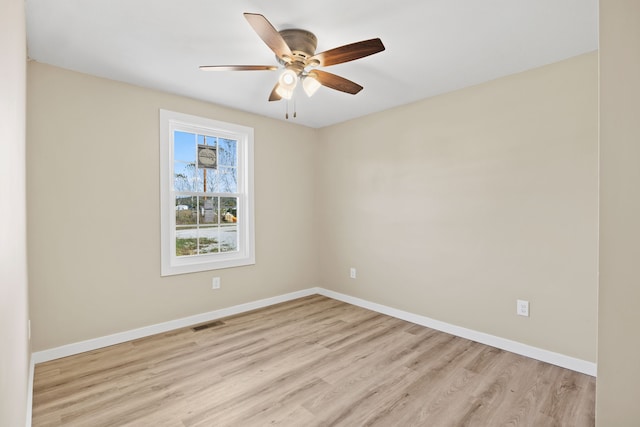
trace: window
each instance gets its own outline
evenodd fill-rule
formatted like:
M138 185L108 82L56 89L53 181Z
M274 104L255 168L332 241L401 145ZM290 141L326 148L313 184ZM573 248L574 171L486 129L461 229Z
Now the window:
M171 275L254 264L253 177L253 128L246 127L160 109L161 215L161 276Z

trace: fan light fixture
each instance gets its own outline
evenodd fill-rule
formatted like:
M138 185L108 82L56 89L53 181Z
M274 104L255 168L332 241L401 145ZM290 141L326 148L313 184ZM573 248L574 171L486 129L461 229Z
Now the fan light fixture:
M313 96L321 86L321 84L316 78L313 72L312 72L306 76L302 82L303 88L308 97Z
M384 51L385 47L379 38L365 40L341 46L321 52L316 52L317 42L316 36L309 31L303 29L291 28L278 31L263 15L254 13L244 13L244 17L263 42L275 53L277 62L285 68L279 77L268 98L269 102L284 99L289 100L293 97L295 89L300 79L306 95L311 96L322 86L341 92L355 95L364 88L360 85L343 77L315 68L335 65L359 59ZM200 70L239 71L273 71L281 68L274 65L202 65Z
M312 72L306 75L304 73L300 78L294 70L289 69L285 69L279 78L277 87L275 91L278 95L284 99L289 100L292 98L295 89L299 80L301 80L303 89L309 98L314 95L322 85L317 78L316 74Z
M292 70L286 68L280 76L278 82L278 86L276 89L276 93L283 98L288 100L292 98L294 90L297 84L298 80L297 74Z

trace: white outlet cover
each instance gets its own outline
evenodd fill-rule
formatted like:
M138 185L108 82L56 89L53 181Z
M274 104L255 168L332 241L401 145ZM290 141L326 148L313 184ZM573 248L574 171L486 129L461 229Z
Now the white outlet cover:
M517 300L517 314L521 316L525 316L528 317L529 315L529 302L524 300Z
M220 284L221 282L220 277L213 277L212 282L212 289L218 289L220 288Z
M356 277L356 269L354 268L350 268L350 278L355 279Z

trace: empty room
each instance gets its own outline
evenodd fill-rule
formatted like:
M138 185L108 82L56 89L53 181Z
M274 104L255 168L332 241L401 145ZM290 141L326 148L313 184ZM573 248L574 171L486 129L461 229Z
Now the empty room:
M640 5L627 0L358 1L347 3L158 1L0 0L0 169L2 173L0 219L0 426L595 426L639 425L640 346L637 342L640 218L640 143Z

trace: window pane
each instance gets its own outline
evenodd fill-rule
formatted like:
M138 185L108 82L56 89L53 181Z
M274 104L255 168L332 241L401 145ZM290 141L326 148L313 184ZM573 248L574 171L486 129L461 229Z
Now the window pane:
M197 248L198 244L197 239L197 228L193 227L194 228L178 228L176 231L176 256L188 256L197 254Z
M219 138L218 144L218 148L219 164L223 166L228 166L237 167L237 141L221 138Z
M218 178L217 170L213 169L201 169L201 175L202 179L205 184L202 191L207 192L218 192L217 182Z
M201 145L208 145L214 147L216 146L218 138L213 136L205 135L197 135L197 143Z
M197 180L193 191L200 192L204 192L204 169L197 169Z
M220 252L238 251L237 234L237 223L230 224L225 224L221 225L220 230Z
M236 193L237 191L237 168L228 168L224 167L219 169L219 177L218 182L219 192Z
M237 223L237 198L229 197L220 197L220 207L221 223Z
M220 197L220 207L221 223L219 240L220 240L220 252L237 251L238 249L237 226L238 217L237 219L237 207L238 199L230 197Z
M202 227L199 231L199 254L215 253L219 252L219 237L218 239L219 233L218 227Z
M196 136L195 134L179 131L174 131L174 160L180 160L184 162L188 162L195 163L196 155Z
M197 202L196 197L184 196L176 196L175 213L176 225L187 225L196 224L197 216L196 217L197 207Z
M196 185L196 172L195 163L189 163L181 161L174 161L174 191L195 191Z
M218 197L199 197L199 203L200 215L199 224L218 224Z

